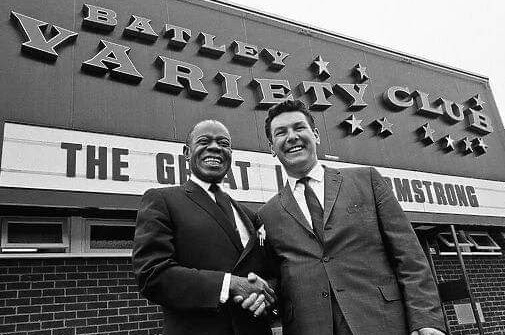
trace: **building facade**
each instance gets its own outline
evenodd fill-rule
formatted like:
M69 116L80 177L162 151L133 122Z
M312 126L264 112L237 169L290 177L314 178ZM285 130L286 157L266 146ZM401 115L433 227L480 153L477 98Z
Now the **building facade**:
M225 178L228 193L255 210L277 192L287 176L270 152L263 128L267 108L286 99L302 99L313 112L322 138L318 158L335 168L368 164L377 168L386 179L410 219L433 267L444 303L444 311L451 334L505 334L505 133L487 78L318 29L218 1L176 0L117 1L112 0L24 2L7 0L1 2L2 92L0 119L0 334L158 334L161 326L161 311L139 295L131 269L130 258L137 204L147 188L182 184L189 178L189 168L182 154L183 142L192 125L203 119L218 119L230 128L234 148L232 169ZM478 326L472 307L481 318ZM456 243L463 255L458 258Z

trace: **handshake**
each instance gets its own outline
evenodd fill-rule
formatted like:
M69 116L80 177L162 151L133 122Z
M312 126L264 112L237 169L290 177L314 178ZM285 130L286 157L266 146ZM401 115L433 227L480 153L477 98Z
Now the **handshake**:
M259 316L266 313L266 309L272 306L275 302L276 298L274 290L272 289L264 279L251 272L249 273L247 278L232 275L230 283L230 296L232 296L234 302L240 304L243 309L247 309L251 311L255 317ZM273 312L275 315L275 310Z

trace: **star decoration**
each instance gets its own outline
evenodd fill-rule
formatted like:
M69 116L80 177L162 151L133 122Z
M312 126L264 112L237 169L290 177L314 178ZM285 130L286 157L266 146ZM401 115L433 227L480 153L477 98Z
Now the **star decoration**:
M435 130L430 127L429 123L425 123L421 128L418 128L423 132L423 136L422 140L430 144L434 142L434 140L433 136L435 132Z
M442 143L445 143L444 148L445 150L449 151L453 151L455 148L454 139L451 138L450 135L445 135L441 140Z
M359 62L354 68L354 71L358 74L360 83L361 82L363 82L369 79L369 77L367 73L366 72L366 67L362 66Z
M483 108L483 104L485 104L485 102L481 99L480 94L476 94L476 95L469 99L469 100L472 105L471 109L472 108L476 110L482 110Z
M358 134L362 132L363 132L363 128L361 125L362 119L356 119L354 115L352 115L343 121L349 125L350 125L350 133L354 135Z
M479 137L479 138L474 139L475 147L475 149L481 153L482 154L486 153L488 148L488 145L484 143L483 139Z
M468 138L469 137L465 137L460 141L462 144L463 148L463 152L466 154L473 152L472 143Z
M325 78L325 79L330 77L330 74L327 67L329 63L330 62L323 61L322 57L319 55L318 55L312 64L317 67L318 75L319 76Z
M386 117L384 117L381 119L374 120L380 125L380 129L378 134L381 135L388 136L393 134L392 128L393 124L388 121Z

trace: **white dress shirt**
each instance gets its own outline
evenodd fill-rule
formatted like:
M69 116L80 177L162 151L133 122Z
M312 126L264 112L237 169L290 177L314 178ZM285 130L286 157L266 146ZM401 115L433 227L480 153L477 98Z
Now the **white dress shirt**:
M245 247L249 240L249 233L245 225L232 202L231 206L233 211L235 222L240 238L242 245ZM226 273L223 279L223 283L220 295L220 302L224 303L228 300L229 296L229 290L231 278L231 273ZM210 197L215 202L215 194L208 190L211 185L212 184L201 180L193 174L190 176L190 180L200 186ZM223 183L216 183L223 191Z
M310 187L312 188L321 206L324 211L324 169L321 164L317 162L313 169L306 175L310 177L309 182ZM288 175L287 179L292 192L297 203L302 212L312 228L312 221L308 207L306 201L304 193L305 189L305 185L302 183L297 183L298 179Z

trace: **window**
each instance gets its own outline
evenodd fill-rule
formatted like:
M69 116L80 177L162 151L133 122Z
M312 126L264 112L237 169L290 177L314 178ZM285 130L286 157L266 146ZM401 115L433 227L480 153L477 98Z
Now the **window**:
M467 232L467 234L468 240L474 244L475 249L480 250L490 251L495 250L501 250L500 246L495 242L487 232Z
M85 219L85 233L84 248L83 252L96 252L100 253L119 252L126 252L130 253L133 247L133 241L135 229L135 222L131 221L109 220L95 220Z
M457 234L458 241L463 255L502 255L500 247L487 232L478 231L478 232L459 230ZM442 232L437 235L437 244L440 255L455 255L457 254L454 241L451 232Z
M38 218L4 218L1 222L1 250L3 253L12 252L59 252L63 251L69 247L69 239L68 224L66 220L61 218L46 218L42 219Z

